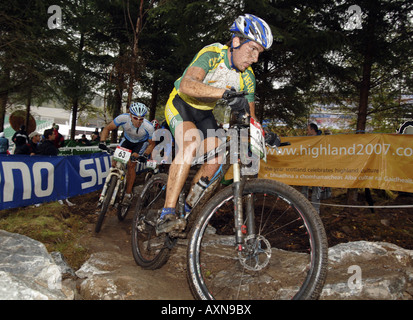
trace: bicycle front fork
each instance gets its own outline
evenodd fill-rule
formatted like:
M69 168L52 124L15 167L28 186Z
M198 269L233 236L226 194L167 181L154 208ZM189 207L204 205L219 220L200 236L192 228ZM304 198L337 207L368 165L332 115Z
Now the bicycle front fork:
M253 194L247 194L245 208L246 224L245 226L244 221L243 194L246 178L244 175L241 179L240 170L240 163L235 163L237 164L233 164L234 174L234 181L232 186L234 195L234 216L236 235L236 243L238 251L242 251L245 237L255 235L254 207L254 198Z

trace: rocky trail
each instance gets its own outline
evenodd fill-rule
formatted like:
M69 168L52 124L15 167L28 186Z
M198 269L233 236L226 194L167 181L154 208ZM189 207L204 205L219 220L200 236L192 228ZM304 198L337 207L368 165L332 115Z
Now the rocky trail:
M132 214L130 213L121 223L113 213L106 217L101 231L96 235L93 230L94 224L89 225L92 235L80 239L80 243L90 250L91 257L76 273L79 278L78 282L82 299L98 299L165 300L184 300L193 299L186 280L185 246L180 242L173 250L169 261L160 270L145 270L136 264L132 255L130 239L130 226L132 222Z
M69 207L70 215L81 215L87 223L87 230L83 230L78 236L78 245L86 248L89 254L86 261L77 270L61 271L56 275L56 259L53 254L49 254L43 244L22 235L10 233L0 230L0 299L25 300L31 299L126 300L193 300L186 278L186 240L180 240L173 249L168 262L159 270L144 270L135 263L131 249L131 227L133 212L129 212L125 220L120 223L114 210L108 212L100 232L96 234L94 229L97 216L92 213L97 198L97 194L73 198L74 205ZM373 213L369 210L348 212L322 208L321 215L327 232L329 244L329 263L327 279L320 300L413 300L413 265L412 218L410 209L391 209L377 210ZM412 197L403 197L385 204L412 204ZM50 284L51 279L62 279L63 288L57 291ZM337 203L344 202L339 196L334 198Z
M394 242L407 241L397 233L395 228L389 230L391 223L400 228L400 233L405 233L406 227L410 232L409 225L401 228L402 218L408 219L410 213L393 211L383 213L387 219L384 225L380 213L349 214L343 219L344 213L339 214L325 210L324 217L330 244L329 248L329 271L325 286L320 298L324 300L339 299L380 299L413 300L413 251L398 246L388 241L392 238ZM94 224L90 223L88 234L80 239L81 244L89 249L92 257L75 273L79 277L77 284L82 299L137 300L193 300L186 278L186 240L179 240L166 264L160 270L144 270L135 263L131 250L130 228L133 214L131 211L123 222L119 222L114 212L110 212L99 234L94 234ZM360 287L352 286L357 269L360 271ZM370 229L377 230L369 237ZM363 240L362 230L367 237ZM403 199L409 203L412 199Z

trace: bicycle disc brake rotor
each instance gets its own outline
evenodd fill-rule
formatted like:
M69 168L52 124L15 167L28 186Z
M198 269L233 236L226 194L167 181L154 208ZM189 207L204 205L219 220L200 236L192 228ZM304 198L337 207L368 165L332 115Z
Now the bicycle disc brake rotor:
M264 237L260 235L258 236L254 235L250 235L245 238L245 248L241 251L238 252L239 259L242 266L251 271L259 271L266 267L270 261L271 255L271 246L268 240Z

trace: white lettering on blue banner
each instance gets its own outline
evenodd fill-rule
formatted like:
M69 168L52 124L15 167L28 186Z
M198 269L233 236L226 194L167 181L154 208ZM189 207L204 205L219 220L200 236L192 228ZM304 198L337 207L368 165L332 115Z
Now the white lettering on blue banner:
M0 210L24 206L42 202L47 202L65 199L73 196L87 193L101 189L110 168L110 158L108 154L102 153L96 153L87 155L47 157L37 156L13 155L0 155Z

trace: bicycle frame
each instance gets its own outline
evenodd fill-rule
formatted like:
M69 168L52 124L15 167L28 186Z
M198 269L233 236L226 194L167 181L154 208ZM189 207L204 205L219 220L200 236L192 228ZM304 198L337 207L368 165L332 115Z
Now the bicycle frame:
M180 206L182 211L178 214L188 221L189 215L194 221L199 212L207 201L212 197L214 192L229 169L231 165L230 159L238 159L233 164L233 181L232 186L234 194L234 213L236 233L236 242L238 250L242 252L245 235L245 229L248 230L248 236L255 234L254 219L253 195L251 195L247 204L247 228L244 225L244 216L242 202L242 196L245 183L247 176L241 174L242 164L240 164L240 149L241 135L236 135L238 148L234 151L230 152L227 149L234 142L232 138L219 146L215 150L197 158L193 161L191 166L197 165L205 161L213 159L224 150L226 150L225 160L211 179L208 185L197 202L193 207L190 213L184 215L183 206ZM235 125L232 128L237 130L240 134L241 129L247 127L244 125ZM169 236L176 237L180 237L180 234L172 231ZM183 191L181 191L180 199L185 197L181 196Z
M126 187L127 164L123 163L119 161L115 161L115 166L111 165L109 173L107 176L98 201L98 207L102 203L106 195L107 188L112 176L118 177L116 186L112 195L111 201L110 201L109 205L112 206L114 205L119 189L120 184L123 183L123 190L120 190L123 192ZM142 172L146 169L146 165L140 162L137 168L137 173ZM121 195L120 199L124 197Z
M116 186L111 198L110 205L113 205L116 199L120 184L125 178L126 180L126 166L120 162L116 162L116 163L115 167L111 166L110 171L107 177L106 178L102 191L99 198L98 205L100 205L103 201L105 197L109 182L110 181L112 176L116 176L118 178ZM126 186L126 182L124 185Z

